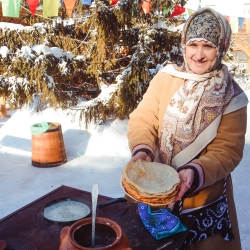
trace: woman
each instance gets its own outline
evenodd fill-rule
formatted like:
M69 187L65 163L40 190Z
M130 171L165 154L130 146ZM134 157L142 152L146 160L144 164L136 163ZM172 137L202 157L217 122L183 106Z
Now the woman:
M242 159L245 140L248 101L245 94L230 75L226 66L222 64L222 60L228 49L231 38L231 29L226 19L220 14L209 8L202 8L192 14L186 22L182 34L182 44L184 60L183 66L169 65L158 72L151 82L149 87L138 107L131 113L128 128L128 135L129 145L132 152L132 161L139 159L150 161L159 161L172 166L178 171L181 181L181 186L177 198L183 200L183 210L201 207L212 203L216 204L225 191L224 197L227 202L219 208L225 212L223 219L227 225L226 231L218 225L216 219L205 218L207 228L205 232L200 228L191 232L197 235L188 242L190 249L209 250L213 249L240 250L241 246L230 174ZM210 227L216 227L224 237L208 228L208 223ZM229 210L229 218L224 218Z

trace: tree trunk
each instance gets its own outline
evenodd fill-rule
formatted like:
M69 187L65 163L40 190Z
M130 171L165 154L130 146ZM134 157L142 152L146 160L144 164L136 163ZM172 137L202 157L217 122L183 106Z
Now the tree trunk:
M4 97L0 97L0 117L11 117L7 114L6 105L6 101Z

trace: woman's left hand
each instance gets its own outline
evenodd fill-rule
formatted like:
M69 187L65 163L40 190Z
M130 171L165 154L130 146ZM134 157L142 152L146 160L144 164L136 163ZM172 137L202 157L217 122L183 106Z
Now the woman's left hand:
M194 177L194 171L191 169L184 169L179 172L180 181L181 181L180 189L177 195L176 200L180 200L182 197L186 192L186 191L190 189L193 183Z

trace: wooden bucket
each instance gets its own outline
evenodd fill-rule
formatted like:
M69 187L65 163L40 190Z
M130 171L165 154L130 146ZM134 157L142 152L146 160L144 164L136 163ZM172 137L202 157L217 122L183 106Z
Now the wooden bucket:
M51 123L48 123L51 125L49 129L45 132L41 134L32 134L32 165L38 167L44 168L49 167L53 167L61 165L67 162L66 152L65 151L63 138L61 129L61 125L58 123L53 123L55 122Z

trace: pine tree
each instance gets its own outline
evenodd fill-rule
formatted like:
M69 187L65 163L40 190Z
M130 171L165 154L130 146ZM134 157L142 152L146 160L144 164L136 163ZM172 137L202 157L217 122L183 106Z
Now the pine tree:
M75 5L72 18L68 17L62 0L58 17L46 18L42 16L42 1L34 17L27 13L21 17L28 26L20 30L6 29L0 29L0 42L1 50L7 53L0 55L0 95L6 96L9 104L12 108L16 108L33 103L35 99L39 101L36 107L38 111L48 107L68 109L72 115L79 113L79 122L85 122L86 126L91 122L104 121L110 118L125 118L135 109L146 90L150 81L160 68L170 62L180 64L182 63L182 58L180 44L180 31L173 31L169 28L152 28L152 26L160 22L164 23L166 27L177 26L184 22L178 17L169 18L176 4L184 6L185 0L152 0L152 9L146 15L141 6L142 0L121 0L116 4L112 6L109 0L95 0L91 6L83 6L80 0ZM21 5L28 9L28 4L23 0ZM109 95L103 94L108 91Z

